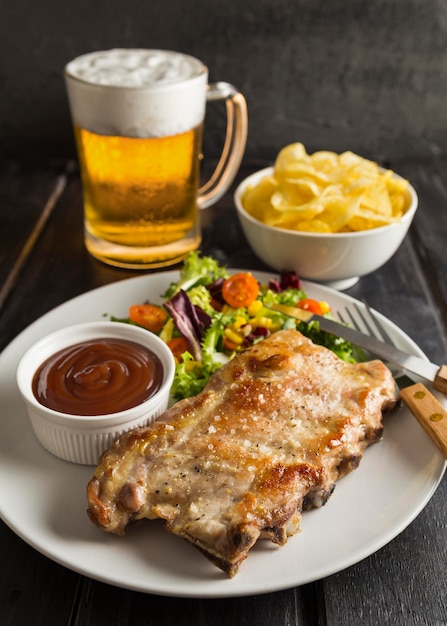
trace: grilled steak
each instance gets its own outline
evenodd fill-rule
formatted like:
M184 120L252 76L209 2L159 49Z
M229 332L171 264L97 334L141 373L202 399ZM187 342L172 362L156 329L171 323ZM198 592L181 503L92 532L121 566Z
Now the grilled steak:
M382 412L394 406L397 399L394 381L386 365L377 360L359 364L346 364L327 349L316 345L296 330L278 332L237 356L213 375L203 392L197 396L178 402L149 427L135 429L122 435L102 456L88 487L89 516L96 525L109 532L123 534L128 523L143 519L164 518L168 530L190 542L230 576L234 576L251 548L260 537L265 537L282 546L298 529L302 510L323 505L332 493L337 480L358 466L365 447L382 437Z

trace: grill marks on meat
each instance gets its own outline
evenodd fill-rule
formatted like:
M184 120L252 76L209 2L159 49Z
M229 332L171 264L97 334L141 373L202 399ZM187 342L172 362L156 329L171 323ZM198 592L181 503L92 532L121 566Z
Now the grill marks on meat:
M202 393L195 397L178 402L149 427L135 429L122 435L102 457L88 486L89 516L94 523L106 531L123 534L128 523L143 519L163 518L170 532L185 538L230 576L234 576L253 545L262 536L281 546L298 530L302 510L325 504L333 491L337 480L358 466L365 447L382 436L382 412L393 407L397 399L394 381L387 367L380 361L348 365L325 348L315 345L295 329L278 332L239 355L215 373Z

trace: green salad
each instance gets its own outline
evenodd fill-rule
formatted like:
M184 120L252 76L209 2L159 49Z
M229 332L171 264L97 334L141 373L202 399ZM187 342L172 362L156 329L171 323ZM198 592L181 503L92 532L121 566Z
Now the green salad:
M231 273L211 257L193 251L185 260L178 282L172 283L164 294L160 294L163 300L161 304L148 301L130 305L128 318L112 320L136 324L157 334L171 349L176 360L176 370L172 391L173 398L179 399L195 395L203 389L212 374L236 354L281 329L296 328L314 342L330 349L342 359L349 362L356 361L355 348L345 340L320 330L318 321L302 322L282 313L270 309L269 305L276 304L298 307L321 315L332 316L328 302L315 300L307 297L296 274L292 272L284 272L262 285L250 272Z

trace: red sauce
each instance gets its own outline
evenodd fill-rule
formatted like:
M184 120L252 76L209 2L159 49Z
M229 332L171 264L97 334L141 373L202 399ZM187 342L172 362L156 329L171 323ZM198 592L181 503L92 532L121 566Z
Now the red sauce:
M151 397L160 387L163 375L162 365L158 357L150 350L133 342L119 339L105 338L80 343L61 350L46 360L38 369L33 378L33 392L37 400L44 406L66 414L89 415L101 415L122 411L138 405Z

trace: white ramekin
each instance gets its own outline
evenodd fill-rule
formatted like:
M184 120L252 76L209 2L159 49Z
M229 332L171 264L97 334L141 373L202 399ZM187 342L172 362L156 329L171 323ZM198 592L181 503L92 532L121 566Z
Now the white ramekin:
M149 331L133 325L115 322L102 321L75 325L59 330L42 338L27 350L20 360L17 371L17 384L26 406L35 435L44 448L56 456L68 461L82 464L95 465L103 452L111 445L120 434L135 427L148 425L164 412L168 406L175 369L175 361L170 349L158 336ZM88 416L65 414L46 407L39 403L33 393L32 383L35 372L45 360L60 350L78 343L100 338L109 338L122 339L138 343L154 352L160 360L163 368L163 378L160 388L151 398L132 408L114 413L96 416Z

